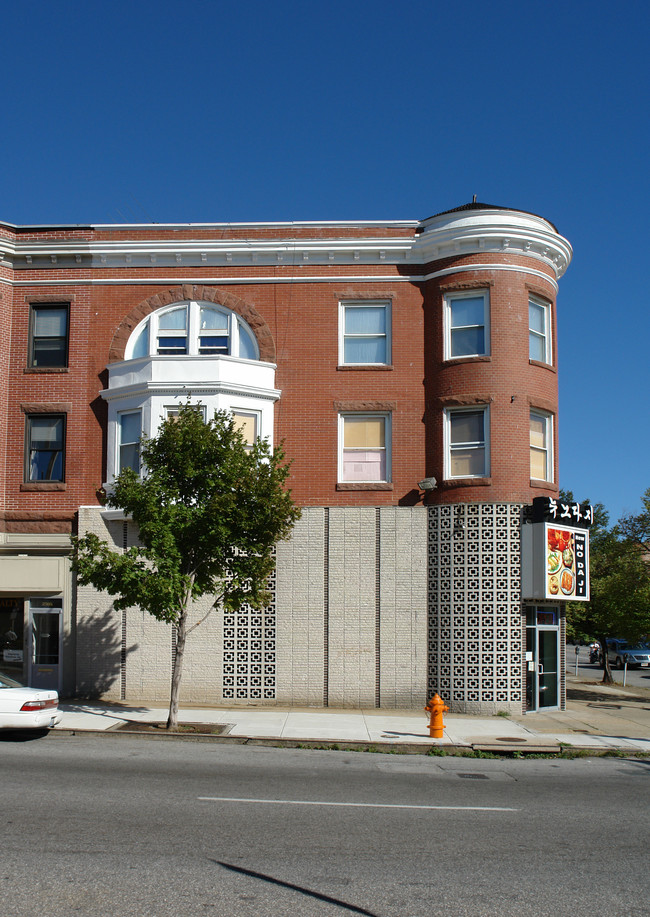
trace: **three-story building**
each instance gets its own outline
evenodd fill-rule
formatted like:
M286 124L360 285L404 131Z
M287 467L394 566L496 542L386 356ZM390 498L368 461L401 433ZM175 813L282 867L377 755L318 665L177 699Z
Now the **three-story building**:
M282 443L292 463L290 487L303 512L290 541L278 545L272 605L263 612L214 615L191 636L181 698L191 702L416 707L436 689L455 711L494 712L563 705L561 605L530 606L522 596L522 513L535 497L558 495L556 293L572 254L570 245L547 219L525 212L475 202L421 221L319 223L42 226L0 225L0 305L5 331L0 362L0 612L1 666L33 684L52 684L64 694L82 693L135 702L168 699L174 632L135 608L116 613L109 596L75 584L69 569L70 533L93 530L121 549L138 539L132 523L102 506L102 493L123 466L139 467L139 440L189 399L209 415L217 408L233 413L246 436ZM526 695L526 634L540 623L554 651L544 664L551 677Z

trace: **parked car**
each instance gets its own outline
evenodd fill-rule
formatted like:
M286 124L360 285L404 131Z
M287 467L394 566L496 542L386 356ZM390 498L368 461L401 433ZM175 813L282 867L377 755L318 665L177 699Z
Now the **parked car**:
M30 688L25 686L0 672L0 729L43 729L55 726L61 721L61 714L58 708L58 691Z
M624 668L626 661L630 668L637 668L641 666L650 667L650 648L647 644L641 643L631 645L625 640L621 638L609 638L607 642L607 653L610 665L615 665L620 669Z

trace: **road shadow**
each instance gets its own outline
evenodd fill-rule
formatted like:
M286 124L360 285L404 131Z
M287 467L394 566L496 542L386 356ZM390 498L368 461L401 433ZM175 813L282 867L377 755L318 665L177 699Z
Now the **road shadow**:
M11 742L15 743L32 741L43 738L49 734L50 729L26 729L18 730L8 729L0 731L0 742Z
M638 706L642 704L645 710L650 710L649 701L648 697L625 692L625 695L609 693L605 690L607 686L603 686L603 690L599 690L587 687L567 686L567 700L583 702L587 703L591 706L597 706L611 708L620 708L631 705Z
M233 872L287 889L298 892L311 898L337 906L350 912L371 917L380 917L376 913L344 901L306 888L292 883L280 880L272 876L224 862L212 860L216 865Z

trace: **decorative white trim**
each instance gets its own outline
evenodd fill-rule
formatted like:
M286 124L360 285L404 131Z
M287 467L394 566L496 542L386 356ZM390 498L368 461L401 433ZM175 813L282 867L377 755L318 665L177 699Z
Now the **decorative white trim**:
M527 274L547 281L556 292L559 288L556 280L543 271L520 265L509 265L497 263L478 263L476 264L462 265L422 274L400 275L396 274L384 275L292 275L284 277L279 276L199 277L139 277L66 279L62 280L14 281L0 279L1 283L16 287L65 286L86 285L90 286L113 285L138 285L142 286L166 284L177 286L184 284L221 285L234 285L320 283L419 283L435 278L455 274L480 270L509 271Z
M15 269L59 269L81 263L85 268L135 266L146 267L154 263L190 266L208 263L213 266L285 263L289 265L306 263L331 264L429 263L446 258L484 252L508 253L539 260L551 268L558 279L564 273L572 257L572 246L543 218L523 212L503 209L468 209L441 214L419 223L408 221L348 223L344 222L221 224L99 224L95 226L65 228L83 230L147 230L151 233L173 230L212 229L216 232L225 228L252 230L273 227L278 229L364 227L382 227L387 230L410 229L414 233L411 237L388 236L384 238L284 238L266 241L258 239L170 239L78 241L51 242L0 240L0 257L12 262ZM54 226L32 228L56 230Z
M499 263L476 263L471 264L456 266L428 273L418 277L412 276L406 279L412 282L424 282L436 278L460 273L464 273L476 271L498 271L524 273L547 281L556 292L560 289L556 280L543 271L519 265L511 265Z
M171 397L191 391L192 396L224 394L229 394L246 397L252 397L272 402L277 401L281 395L281 391L276 389L267 389L250 386L241 385L231 382L216 382L212 384L203 382L196 384L188 382L168 383L144 382L128 386L123 386L100 391L100 396L107 402L136 397L148 397L152 395L163 396L167 395Z

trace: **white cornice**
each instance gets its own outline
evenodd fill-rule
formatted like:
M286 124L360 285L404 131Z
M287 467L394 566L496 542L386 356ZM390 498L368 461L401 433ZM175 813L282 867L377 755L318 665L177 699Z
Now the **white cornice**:
M569 242L557 232L551 223L541 217L519 211L485 209L481 210L461 210L439 215L423 222L418 240L419 256L418 261L430 262L471 254L489 252L529 257L543 262L553 269L557 278L561 277L572 259L572 248Z
M293 280L311 280L300 276L299 266L335 265L431 265L437 261L477 254L498 253L537 260L551 269L557 279L564 273L572 257L572 246L544 218L518 211L491 209L466 209L436 216L422 222L360 223L184 224L173 227L158 225L79 227L122 233L131 229L148 230L150 239L20 241L20 235L12 239L0 239L0 260L16 271L94 270L128 271L138 269L244 268L285 266L297 270ZM180 230L219 230L245 228L252 233L248 239L170 239L159 234L173 228ZM337 238L334 232L325 237L291 238L289 230L304 227L332 230L344 227L362 230L382 226L388 233L381 238L360 234L352 238ZM158 279L126 276L94 279L97 283L156 283ZM255 230L277 228L278 239L255 238ZM208 280L202 277L199 282L246 282L241 278ZM390 230L411 229L414 234L405 236L392 235ZM176 277L173 282L188 282ZM257 277L252 282L267 282ZM275 276L271 282L283 282Z
M173 397L191 390L194 396L203 395L230 394L274 402L279 399L282 391L275 389L267 389L253 386L237 384L236 382L228 381L210 383L203 381L195 383L191 381L175 383L165 382L153 382L149 381L103 390L99 393L104 400L109 401L121 400L134 397L148 397L155 395Z

